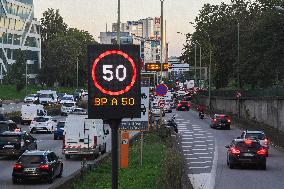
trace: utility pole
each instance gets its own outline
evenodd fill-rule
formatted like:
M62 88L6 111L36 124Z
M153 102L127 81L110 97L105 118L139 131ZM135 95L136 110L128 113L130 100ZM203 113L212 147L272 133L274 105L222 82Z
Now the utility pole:
M194 73L194 82L197 83L196 69L197 65L197 47L195 42L194 46L195 44L195 60Z
M118 0L118 14L117 29L117 44L120 45L120 0Z
M28 70L27 72L28 66L27 67L28 62L27 61L29 60L26 60L26 71L25 69L26 73L25 72L26 80L26 94L27 96L27 92L28 78L27 74Z
M199 43L200 49L200 59L199 72L199 89L201 86L201 67L202 63L201 65L202 53L201 55L202 51L201 46Z
M164 35L164 28L163 23L164 25L163 20L163 6L164 0L160 0L161 2L161 16L160 20L161 28L161 34L160 38L161 36L160 40L161 44L160 45L161 48L160 53L160 61L161 67L161 71L160 75L161 73L160 83L162 83L162 78L163 62L163 43L164 43L163 39Z
M78 55L77 57L77 64L76 62L77 66L77 90L78 88L78 81L79 83L78 79L79 75L78 68L79 67L78 60Z
M211 43L210 46L210 50L209 55L210 59L209 66L209 113L211 116L211 71L212 67L211 69L212 60L212 56Z

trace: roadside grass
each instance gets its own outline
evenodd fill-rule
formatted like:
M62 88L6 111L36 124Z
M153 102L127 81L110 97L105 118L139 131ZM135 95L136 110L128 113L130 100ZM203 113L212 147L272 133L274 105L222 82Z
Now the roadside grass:
M158 135L151 133L146 134L144 140L143 155L143 166L140 165L140 140L134 141L129 150L129 169L120 169L119 174L119 189L157 189L161 187L159 185L162 173L162 163L165 155L165 151L166 147L164 143ZM78 182L74 184L73 189L107 189L111 188L111 160L110 156L107 160L92 171L87 174Z
M25 88L19 92L16 90L16 86L12 85L0 85L0 98L3 100L23 100L26 95L26 90ZM27 89L27 94L33 94L40 90L46 90L48 89L57 91L58 93L62 93L64 92L68 94L73 94L74 90L75 92L76 87L69 87L71 88L63 87L53 88L43 87L43 88L38 86L32 85L33 86L29 85Z

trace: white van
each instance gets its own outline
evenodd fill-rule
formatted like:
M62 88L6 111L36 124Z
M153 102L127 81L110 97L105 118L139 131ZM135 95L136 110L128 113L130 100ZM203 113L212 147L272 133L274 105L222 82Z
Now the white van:
M39 94L39 103L43 105L49 105L55 103L57 103L57 99L58 99L56 91L46 90L41 90L36 92Z
M22 105L21 112L21 124L24 125L26 123L30 124L33 119L38 116L46 116L47 114L46 109L45 111L43 105L29 104L25 105Z
M62 116L67 115L72 112L73 112L76 107L76 102L74 101L66 101L63 103L61 103L61 114Z
M63 147L62 152L65 156L66 159L70 159L72 155L77 155L81 156L84 155L88 155L96 157L100 154L98 153L104 154L106 151L107 139L108 139L107 135L109 135L109 129L103 124L103 120L95 119L87 119L88 115L78 115L73 113L68 116L66 120L66 125L65 123L64 130Z

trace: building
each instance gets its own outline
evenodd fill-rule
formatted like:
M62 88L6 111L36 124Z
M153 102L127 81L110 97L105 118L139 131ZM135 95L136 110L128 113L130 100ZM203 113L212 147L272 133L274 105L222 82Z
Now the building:
M99 35L100 43L101 44L116 44L117 42L117 32L100 32L100 37ZM129 32L121 32L120 35L121 37L120 38L121 44L133 44L133 38L134 37L130 36Z
M1 82L7 71L9 66L16 62L16 55L15 51L19 49L25 52L27 56L27 71L29 79L35 79L39 69L41 68L41 44L40 27L40 23L34 16L34 11L33 0L1 0L0 3L0 69L0 76Z

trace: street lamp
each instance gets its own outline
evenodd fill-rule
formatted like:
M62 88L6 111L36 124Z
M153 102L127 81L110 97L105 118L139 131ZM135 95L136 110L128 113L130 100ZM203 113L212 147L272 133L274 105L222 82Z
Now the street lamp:
M161 48L160 53L160 58L161 70L160 74L161 73L160 83L162 83L162 78L163 62L163 41L164 43L163 38L164 33L163 29L164 25L163 27L163 6L164 0L160 0L161 4L161 16L160 20L161 26L161 34L160 38L161 36L160 40L161 44L160 45Z

